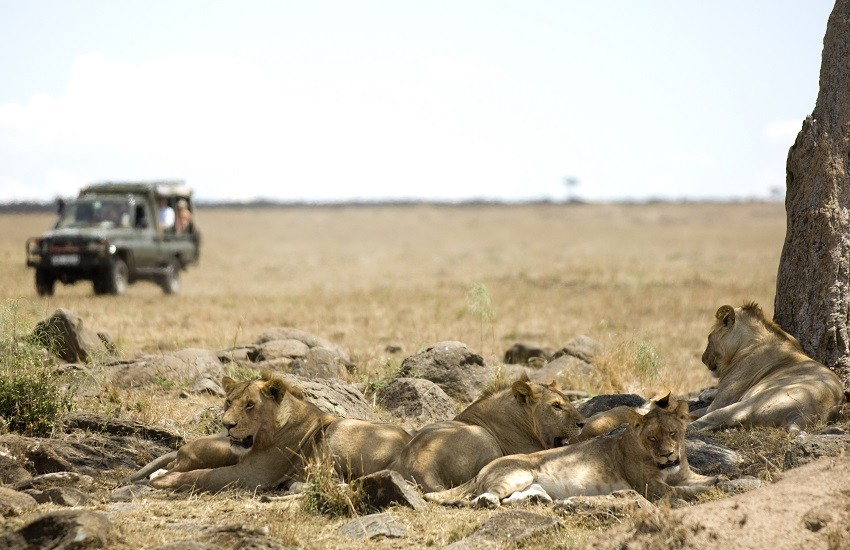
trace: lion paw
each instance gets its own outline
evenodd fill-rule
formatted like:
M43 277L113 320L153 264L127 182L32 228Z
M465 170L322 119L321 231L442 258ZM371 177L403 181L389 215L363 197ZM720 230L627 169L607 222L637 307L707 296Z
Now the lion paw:
M484 493L476 497L472 502L473 506L481 508L495 508L500 506L500 502L499 498L491 493Z

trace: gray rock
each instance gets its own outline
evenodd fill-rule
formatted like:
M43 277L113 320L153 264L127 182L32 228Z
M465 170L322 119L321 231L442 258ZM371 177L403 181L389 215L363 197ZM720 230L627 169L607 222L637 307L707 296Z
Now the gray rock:
M324 348L333 352L348 362L352 361L347 351L341 347L329 341L299 329L287 327L275 327L265 331L255 340L255 345L259 346L271 341L278 340L297 340L305 344L310 348Z
M7 487L0 486L0 516L4 517L11 516L19 516L35 508L38 503L33 497L25 493L17 491Z
M396 417L407 420L418 426L425 424L452 419L458 412L456 402L450 397L437 385L429 380L417 378L396 378L377 390L375 394L376 402Z
M63 506L71 507L89 504L92 500L90 496L76 488L70 487L54 487L40 491L33 490L29 494L39 503L51 503Z
M351 481L352 489L362 491L370 507L377 509L382 509L395 505L402 505L411 507L418 511L423 511L427 508L427 504L419 493L397 472L390 470L383 470Z
M88 362L107 359L114 355L114 346L110 339L106 342L99 336L98 332L86 327L82 319L74 312L60 308L55 311L50 317L38 323L30 336L31 341L47 349L62 360L70 363L77 362Z
M224 373L224 368L217 355L207 350L199 349L187 349L156 356L145 356L131 363L121 363L108 367L108 371L112 384L118 387L129 388L147 387L161 385L181 386L192 385L197 379L206 378L220 380Z
M579 359L587 363L592 364L596 355L602 352L603 348L602 344L595 340L585 335L581 335L570 341L562 348L550 356L549 359L551 361L563 356L571 356Z
M316 347L308 350L304 356L295 358L289 366L291 373L300 376L311 378L340 379L344 379L355 366L333 351L324 348Z
M33 489L41 491L55 487L62 487L73 486L78 488L91 486L93 482L93 478L91 476L69 471L56 472L38 475L14 484L13 487L18 490Z
M610 395L599 395L581 403L576 404L576 407L583 416L589 417L600 412L606 411L618 406L626 406L636 408L644 406L648 401L641 396L634 394L612 394Z
M64 510L44 514L17 530L0 536L0 548L5 548L10 550L40 548L74 549L103 548L107 547L108 537L111 530L111 523L105 514L88 510Z
M325 411L338 416L374 421L379 420L371 406L365 399L362 392L355 386L339 380L313 379L295 375L286 374L282 377L302 389L306 399Z
M561 524L556 517L519 510L497 512L471 535L444 548L453 550L486 549L514 547L516 543L534 535L558 528Z
M253 354L249 355L250 359L255 362L260 362L269 360L285 358L290 360L300 357L304 357L311 348L302 341L294 339L282 339L280 340L271 340L263 343L257 346Z
M438 385L451 397L463 403L473 402L492 379L495 372L485 364L481 356L473 353L466 345L460 342L448 341L435 344L417 354L406 358L402 363L398 377L423 378L431 381Z
M217 381L207 377L203 377L196 380L195 381L192 387L192 392L196 394L208 394L223 398L226 397L226 393Z
M405 536L408 528L406 524L398 520L389 513L378 513L360 517L350 521L337 529L337 533L355 540L362 540L373 539L379 537L399 538Z
M536 358L540 358L546 361L553 355L554 351L552 348L542 346L535 343L524 343L520 342L515 344L505 351L503 361L507 364L517 364L524 365L528 363L530 359Z
M686 449L689 465L695 471L703 475L712 476L716 475L737 476L741 471L740 466L742 462L742 458L738 452L723 445L707 436L697 435L686 437Z
M530 375L532 381L542 384L549 384L556 381L564 388L579 388L592 384L600 375L591 363L574 356L564 354L550 360L544 364Z
M131 502L154 491L154 489L148 485L133 484L114 489L110 494L110 501L115 502Z
M797 467L822 457L835 456L850 450L850 435L842 434L809 434L801 431L790 443L785 455L783 467L787 469Z

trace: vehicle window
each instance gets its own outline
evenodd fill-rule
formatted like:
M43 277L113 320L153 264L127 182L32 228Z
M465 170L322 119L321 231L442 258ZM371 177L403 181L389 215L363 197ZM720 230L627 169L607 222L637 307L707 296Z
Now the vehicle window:
M130 209L127 201L118 199L105 199L101 200L79 201L72 202L66 205L56 225L57 228L78 228L99 227L103 228L126 227L130 226Z

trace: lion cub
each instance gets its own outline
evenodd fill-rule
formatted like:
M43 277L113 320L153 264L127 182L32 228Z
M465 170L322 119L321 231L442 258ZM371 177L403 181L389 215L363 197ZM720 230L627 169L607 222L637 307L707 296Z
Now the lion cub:
M652 500L670 496L688 497L709 489L717 482L717 478L702 476L691 471L688 465L684 444L685 429L689 415L687 402L671 400L668 395L654 402L653 408L643 416L633 410L625 430L565 447L541 451L525 455L513 455L500 458L490 463L472 480L454 489L424 494L427 500L444 504L471 503L478 506L494 507L502 503L520 502L532 498L547 501L581 495L603 495L619 490L633 489Z

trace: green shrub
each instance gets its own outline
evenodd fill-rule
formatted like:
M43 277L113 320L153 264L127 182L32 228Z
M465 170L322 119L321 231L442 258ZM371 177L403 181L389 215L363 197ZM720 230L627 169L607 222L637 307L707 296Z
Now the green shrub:
M334 517L344 517L355 516L366 511L368 507L361 491L352 489L350 485L341 483L330 460L326 460L321 462L308 464L306 475L306 480L303 503L304 509L311 513Z

